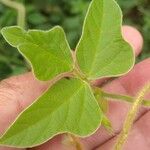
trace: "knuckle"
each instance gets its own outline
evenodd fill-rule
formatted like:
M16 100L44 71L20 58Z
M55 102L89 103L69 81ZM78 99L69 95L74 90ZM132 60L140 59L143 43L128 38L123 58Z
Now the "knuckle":
M8 79L6 79L0 82L0 105L6 106L8 105L12 105L16 106L16 109L22 110L22 106L20 100L18 99L21 95L22 94L18 91L21 91L18 89L20 89L18 85L14 83L10 82L12 81Z

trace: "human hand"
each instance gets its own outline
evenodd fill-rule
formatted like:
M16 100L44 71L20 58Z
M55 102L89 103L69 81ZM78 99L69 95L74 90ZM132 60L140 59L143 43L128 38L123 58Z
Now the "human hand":
M33 100L42 94L44 90L46 90L49 83L45 82L37 81L30 72L23 75L18 76L7 79L1 82L0 87L0 135L4 132L15 119L18 114L33 102ZM110 101L109 104L109 109L108 116L112 123L113 128L116 135L110 135L102 126L93 136L86 138L80 140L86 150L111 150L118 135L121 129L130 105L122 102ZM140 63L135 66L132 71L126 75L122 77L116 79L102 87L104 90L109 92L135 96L140 89L150 80L150 58ZM134 150L132 149L141 150L149 150L150 144L150 113L147 108L141 108L136 121L131 132L128 140L124 148L126 150ZM123 34L126 40L133 46L136 57L140 53L142 48L143 40L139 32L134 29L130 27L124 26L123 29ZM54 138L46 143L42 145L35 148L29 150L74 150L68 145L61 144L65 135L59 135ZM21 149L12 148L0 147L0 150L19 150ZM101 81L97 81L97 85L101 83Z

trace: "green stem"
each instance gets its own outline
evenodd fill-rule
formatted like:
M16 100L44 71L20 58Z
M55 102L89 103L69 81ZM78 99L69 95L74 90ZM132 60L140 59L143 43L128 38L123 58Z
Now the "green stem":
M122 100L126 102L133 103L134 103L135 98L131 97L132 96L120 95L114 94L103 92L102 91L103 97L108 98L112 98L113 99L122 101ZM147 100L143 99L142 101L142 105L148 107L150 106L150 100Z
M128 137L130 130L134 122L136 115L141 104L145 95L150 89L150 83L145 86L144 87L138 95L136 99L135 97L135 100L131 109L128 114L124 124L123 129L120 134L114 148L114 150L121 150Z
M16 10L17 10L18 14L17 22L18 26L23 27L21 28L25 28L25 15L26 13L24 5L20 3L14 1L8 0L0 0L0 2L7 6Z
M87 81L88 82L87 78L85 76L81 71L76 60L76 55L74 51L72 51L72 56L74 64L74 70L73 70L75 75L76 75L83 80Z

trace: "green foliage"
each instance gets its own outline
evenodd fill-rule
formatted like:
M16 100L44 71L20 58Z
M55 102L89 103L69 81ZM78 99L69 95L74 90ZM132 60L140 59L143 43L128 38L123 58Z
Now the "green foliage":
M0 143L17 147L32 147L43 143L54 136L60 133L64 132L68 132L73 133L80 136L86 136L94 132L99 126L102 119L102 114L99 107L97 102L93 94L91 89L87 83L78 79L63 79L58 82L53 86L49 90L27 109L23 112L19 118L3 137L0 139Z
M68 44L66 39L65 34L62 28L58 26L46 32L38 30L30 30L26 32L20 28L15 26L13 27L7 27L2 29L2 33L6 40L11 45L18 48L19 50L23 55L30 63L32 65L33 71L36 77L40 80L49 80L58 75L62 73L71 71L73 68L73 62L71 54L71 50Z
M76 48L77 54L77 60L79 64L79 66L84 73L88 79L97 79L101 77L104 77L120 75L127 72L132 65L133 67L133 52L131 47L123 40L121 32L122 18L122 14L120 9L117 4L110 0L111 1L105 0L106 1L100 0L102 1L97 1L92 5L91 6L90 10L87 15L84 23L83 32L80 40Z
M26 7L27 13L26 23L28 28L32 29L48 29L55 25L62 25L65 30L68 39L72 49L75 49L75 46L81 34L81 30L83 19L85 14L85 10L86 10L90 0L33 0L17 0L20 2L24 3ZM136 27L143 33L145 45L144 46L144 51L138 59L138 61L150 56L149 47L150 49L150 23L149 19L150 15L150 0L117 0L123 10L124 16L124 24L128 24L132 25ZM3 38L0 35L0 54L3 58L0 57L0 79L5 78L8 76L21 73L28 69L26 64L23 60L20 54L13 48L12 48L5 43ZM0 4L0 28L12 25L16 25L16 15L17 15L15 11ZM7 67L9 69L3 69Z
M23 112L19 116L6 132L0 139L0 144L18 147L31 147L39 145L56 135L60 133L64 133L68 132L83 137L88 136L95 132L101 123L109 130L111 130L111 125L109 120L105 116L103 110L105 111L105 105L101 110L101 103L96 102L100 99L104 100L102 92L95 89L91 83L92 80L106 76L112 77L121 75L129 71L133 66L134 60L133 51L128 43L124 41L121 35L121 28L122 14L117 4L114 0L93 0L91 3L86 16L83 27L82 35L77 46L73 61L71 55L71 50L68 45L65 35L61 27L55 27L52 29L47 31L35 30L31 30L25 31L16 26L3 28L2 33L7 42L11 45L18 48L21 53L30 63L35 76L41 80L50 80L55 78L53 85L40 97L30 106ZM111 25L111 29L106 25ZM64 77L69 77L69 79L65 79Z

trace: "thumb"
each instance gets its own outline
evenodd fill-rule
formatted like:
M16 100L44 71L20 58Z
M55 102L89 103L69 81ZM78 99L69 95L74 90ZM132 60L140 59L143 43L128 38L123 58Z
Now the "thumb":
M0 134L1 136L15 119L20 112L25 108L31 104L37 97L41 95L42 92L46 89L48 84L47 83L36 80L31 73L28 73L26 74L14 77L4 80L0 82ZM15 149L11 149L0 147L0 150L17 150Z

